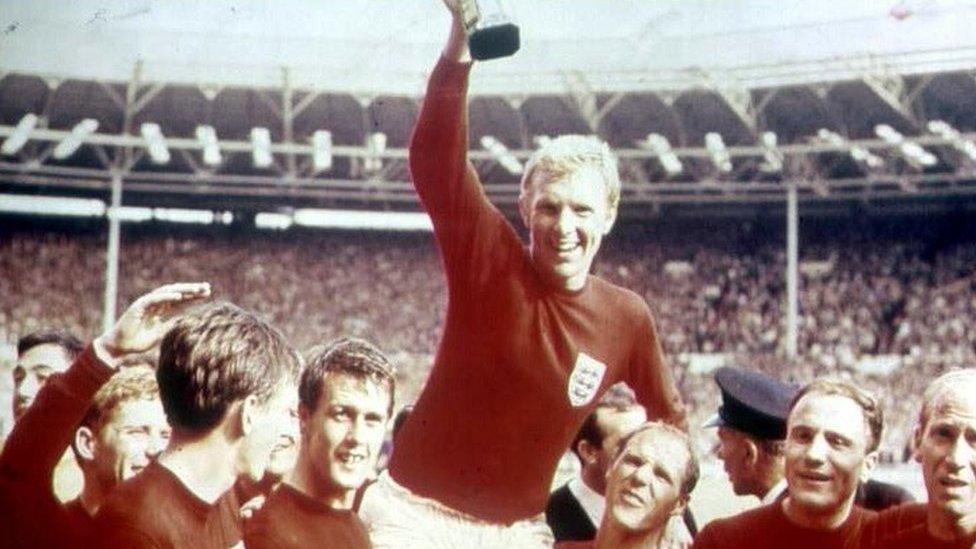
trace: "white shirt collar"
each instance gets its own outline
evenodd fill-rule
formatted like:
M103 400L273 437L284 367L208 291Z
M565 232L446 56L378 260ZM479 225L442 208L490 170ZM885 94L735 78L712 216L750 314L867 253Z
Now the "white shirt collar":
M785 478L780 480L777 484L773 486L761 500L762 505L766 505L775 502L778 497L787 490L787 484Z
M576 498L593 524L595 528L599 528L605 509L605 498L586 484L578 474L577 476L569 481L568 486L570 491Z

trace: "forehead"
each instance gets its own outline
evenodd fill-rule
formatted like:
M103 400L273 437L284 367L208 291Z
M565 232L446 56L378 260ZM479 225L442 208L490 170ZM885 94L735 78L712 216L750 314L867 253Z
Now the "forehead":
M32 347L19 356L17 362L18 366L28 369L46 367L58 371L65 371L70 364L69 358L65 350L59 345L55 343L46 343Z
M110 411L105 422L105 426L114 426L119 427L140 425L163 426L167 424L166 418L160 398L137 398L122 401Z
M855 401L845 396L829 394L810 393L802 397L790 414L788 424L790 430L799 427L811 428L820 431L826 431L839 434L855 441L865 441L867 437L867 427L863 411Z
M969 384L959 387L950 387L936 395L930 406L929 423L945 421L955 421L968 422L971 426L976 426L976 388Z
M535 198L550 197L571 197L578 200L601 201L608 202L608 190L602 174L596 167L584 165L565 172L552 172L541 168L532 175L531 186Z
M645 461L663 466L672 471L684 468L690 458L686 445L674 434L660 429L652 429L638 433L630 439L624 450L625 455L640 457Z
M341 404L348 405L354 405L365 408L381 409L385 412L390 402L390 393L386 386L368 378L360 378L349 374L332 372L327 375L323 382L323 390L320 396L319 407Z

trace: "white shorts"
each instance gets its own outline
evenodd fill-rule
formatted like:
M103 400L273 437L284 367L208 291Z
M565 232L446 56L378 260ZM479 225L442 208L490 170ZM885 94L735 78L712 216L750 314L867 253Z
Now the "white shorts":
M490 523L449 507L435 500L417 495L397 483L384 470L375 483L366 489L358 514L366 526L374 548L454 549L459 547L482 548L550 548L555 541L542 513L534 518L507 524Z

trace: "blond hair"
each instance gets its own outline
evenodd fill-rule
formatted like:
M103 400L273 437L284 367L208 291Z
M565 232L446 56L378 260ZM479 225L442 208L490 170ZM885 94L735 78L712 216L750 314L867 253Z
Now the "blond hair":
M572 134L558 137L550 141L536 151L528 161L521 183L521 195L526 196L537 173L544 173L547 180L556 180L588 167L596 170L601 176L606 189L609 209L614 212L619 204L621 189L617 160L607 143L594 136L577 135Z

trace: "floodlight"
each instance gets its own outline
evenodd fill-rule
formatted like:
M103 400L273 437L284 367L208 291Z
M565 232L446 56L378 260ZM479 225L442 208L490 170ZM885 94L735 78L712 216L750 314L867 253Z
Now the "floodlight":
M928 122L927 127L930 132L937 135L950 142L953 147L964 154L972 161L976 161L976 143L963 137L959 131L946 122L941 120L935 120Z
M386 134L381 132L375 132L369 135L367 142L367 154L364 160L363 169L368 172L374 172L379 171L382 167L382 162L381 155L386 151L387 138Z
M252 157L254 166L258 168L267 168L271 166L273 162L271 151L271 139L270 132L267 128L261 127L254 127L251 131Z
M683 166L680 160L673 151L667 138L662 135L655 133L650 133L644 141L638 143L648 148L657 156L661 164L668 176L674 176L680 174L683 170Z
M155 123L143 123L140 128L140 132L146 143L148 152L152 161L157 164L167 164L170 160L170 154L166 142L159 125Z
M818 129L817 138L823 142L847 150L853 159L857 162L866 165L868 168L875 169L881 168L884 164L883 159L861 146L850 144L844 137L837 133L825 128Z
M203 147L203 162L209 166L218 166L222 161L216 133L214 127L207 125L201 125L196 127L196 137Z
M331 132L324 130L318 130L313 133L312 139L313 151L312 158L314 171L317 172L327 171L331 169L333 162L332 146L333 145Z
M37 125L38 117L32 113L28 113L23 116L11 134L5 140L0 148L0 152L4 155L15 155L25 145L31 133Z
M887 143L896 147L906 161L915 168L919 169L936 165L938 161L935 155L925 150L918 144L908 140L899 132L887 124L880 124L875 127L875 134Z
M492 157L498 162L510 173L514 175L520 175L524 168L522 164L508 148L499 140L493 136L489 135L485 135L480 140L482 147L489 151Z
M87 118L81 121L74 126L69 135L64 138L55 148L53 152L54 159L62 160L67 158L74 154L84 141L85 138L96 131L99 125L98 120Z
M765 131L760 136L760 140L764 153L764 157L765 161L761 168L765 171L770 172L781 172L783 168L783 164L784 156L782 152L778 147L778 137L773 131Z
M717 169L723 173L728 173L732 171L732 164L730 156L723 139L719 133L715 132L708 132L705 136L705 147Z

